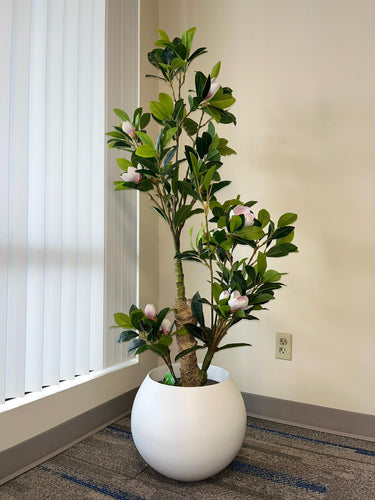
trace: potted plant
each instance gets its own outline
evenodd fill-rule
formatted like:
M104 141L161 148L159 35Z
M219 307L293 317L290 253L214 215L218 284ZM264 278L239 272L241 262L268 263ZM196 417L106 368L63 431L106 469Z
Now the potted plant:
M284 213L275 224L267 210L252 211L256 201L244 201L239 197L221 201L221 191L231 182L221 178L220 171L224 157L235 153L225 138L219 136L217 125L237 124L235 116L228 110L235 102L231 89L219 82L220 61L213 67L209 75L195 71L195 89L185 90L186 75L197 58L206 52L205 48L191 49L195 28L191 28L172 40L163 30L158 30L160 37L147 57L158 73L145 76L157 78L166 85L156 101L150 101L150 113L136 108L132 120L124 110L114 109L121 122L109 134L109 147L128 151L128 159L123 158L116 160L122 172L114 190L136 189L148 195L152 208L168 226L175 251L174 264L177 298L173 307L166 307L157 312L151 303L142 309L132 304L128 315L121 312L114 314L116 326L123 329L117 342L129 342L128 351L137 354L150 350L161 357L167 368L157 368L147 376L137 395L132 414L132 428L136 446L149 464L164 474L177 479L192 480L208 477L227 465L239 450L244 436L246 419L242 397L227 373L211 365L213 357L220 350L251 345L247 343L222 343L230 327L241 321L258 319L255 314L274 298L275 291L284 285L280 281L283 274L267 266L269 258L283 257L298 250L293 242L296 213ZM194 261L206 271L210 289L209 297L202 297L198 290L190 300L186 295L183 265L184 260ZM190 229L191 248L181 248L182 232L189 227L190 217L200 214L201 223L197 230ZM161 126L156 141L148 135L146 128L151 118ZM173 363L171 353L173 338L177 343L178 353ZM216 459L221 449L223 456L214 467L203 467ZM203 352L202 363L198 365L196 353L199 349ZM196 418L188 412L188 407L193 410L202 409ZM246 258L238 256L239 248L246 249ZM209 377L217 381L216 385L205 385ZM198 445L198 451L191 451L193 440ZM176 457L176 446L181 449L180 457ZM210 394L216 395L217 402L212 402ZM181 423L182 416L186 417L185 428ZM197 435L197 426L205 429ZM208 434L212 436L210 444L206 439ZM237 427L228 432L227 427ZM157 433L156 441L150 442Z

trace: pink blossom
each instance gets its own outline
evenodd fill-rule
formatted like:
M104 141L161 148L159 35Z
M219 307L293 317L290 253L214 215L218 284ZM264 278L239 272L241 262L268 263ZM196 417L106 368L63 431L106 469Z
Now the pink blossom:
M230 292L227 290L223 290L220 295L219 297L219 301L228 299L230 295Z
M135 130L131 122L129 121L124 121L122 124L122 130L133 139L137 138L136 137Z
M211 85L208 93L205 99L207 100L214 96L221 86L217 81L216 83L216 78L212 78L211 81Z
M251 306L248 306L248 297L246 296L241 296L239 291L235 290L237 291L232 292L231 297L228 302L228 304L231 308L232 313L233 312L235 311L248 309Z
M252 211L251 211L249 207L242 205L238 205L232 209L230 213L230 218L234 215L238 216L242 214L245 218L245 222L244 226L252 226L254 223L254 215Z
M130 182L139 183L142 177L142 175L138 172L137 171L135 167L128 167L128 168L127 172L123 172L120 176L122 180L126 182Z
M166 318L162 321L161 326L162 330L165 335L171 331L172 323L170 319Z
M154 305L152 304L147 304L144 309L144 312L146 316L150 319L154 320L156 317L156 310Z

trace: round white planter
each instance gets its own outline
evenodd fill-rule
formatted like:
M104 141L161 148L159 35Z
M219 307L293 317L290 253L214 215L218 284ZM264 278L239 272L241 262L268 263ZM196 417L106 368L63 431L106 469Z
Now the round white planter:
M159 383L164 377L167 371L166 367L156 368L150 371L141 385L134 402L131 417L131 426L134 442L143 459L158 472L173 479L184 481L196 481L210 477L225 468L234 458L242 445L246 429L246 409L241 394L228 372L219 367L211 366L208 371L208 378L219 383L201 387L180 387L170 386ZM178 365L174 365L177 377L179 375Z

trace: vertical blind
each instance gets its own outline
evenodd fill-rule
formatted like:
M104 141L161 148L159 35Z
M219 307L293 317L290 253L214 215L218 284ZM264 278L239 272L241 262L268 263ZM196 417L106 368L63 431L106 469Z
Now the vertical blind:
M121 220L110 222L114 212L124 212L136 234L136 199L114 201L111 189L114 174L105 170L106 92L106 0L1 0L0 5L0 49L2 77L0 83L0 153L1 157L0 212L0 402L72 378L126 359L123 347L113 356L106 356L108 337L108 316L128 305L136 297L136 283L133 270L117 297L122 303L118 304L105 296L112 290L111 276L115 271L107 269L109 245L118 232L121 239L121 262L115 259L117 274L124 274L127 268L136 266L136 242L127 240ZM130 50L137 51L139 45L133 44ZM134 2L127 0L123 4L128 6ZM116 205L107 212L106 206Z

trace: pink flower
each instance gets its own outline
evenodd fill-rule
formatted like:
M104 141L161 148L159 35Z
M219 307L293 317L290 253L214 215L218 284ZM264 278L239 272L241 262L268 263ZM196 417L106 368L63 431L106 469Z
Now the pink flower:
M144 312L146 316L150 319L154 320L156 317L156 310L154 305L152 304L147 304L145 307Z
M225 291L222 291L219 297L219 301L228 299L230 295L230 292L227 290L223 290Z
M130 182L139 183L142 177L142 175L138 172L137 171L135 167L128 167L128 168L127 172L123 172L120 176L122 180L126 182Z
M166 318L162 321L161 326L162 330L164 334L170 333L172 325L171 319Z
M217 81L216 83L216 78L212 78L211 81L211 85L208 93L205 99L207 100L214 96L221 86Z
M122 130L133 139L137 138L136 137L135 130L131 122L129 121L124 121L122 124Z
M248 309L251 306L248 306L248 297L246 296L241 296L239 291L235 290L237 291L232 292L231 297L228 302L228 304L231 308L231 311L235 311Z
M229 214L230 218L234 215L238 216L243 214L245 218L245 222L244 226L252 226L254 223L254 215L252 211L251 211L249 207L242 205L237 205L237 206L233 208Z

